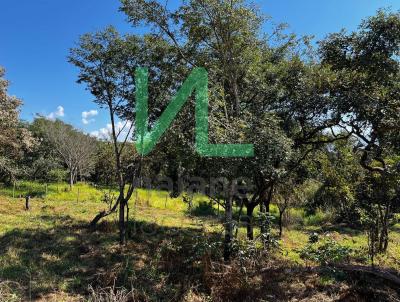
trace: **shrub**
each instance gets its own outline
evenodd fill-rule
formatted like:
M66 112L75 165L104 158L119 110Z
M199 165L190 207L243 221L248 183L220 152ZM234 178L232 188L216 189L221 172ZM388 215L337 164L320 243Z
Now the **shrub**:
M306 226L321 225L322 225L328 222L331 222L333 218L332 217L331 215L321 210L317 210L314 214L307 216L304 219L304 223Z
M190 211L190 214L196 216L212 216L216 215L216 212L213 206L210 202L202 201L200 201L198 205Z
M290 225L300 225L304 223L305 219L305 210L301 208L292 208L287 211L287 224Z
M342 246L335 241L330 239L322 245L317 247L312 243L307 244L300 252L300 258L320 263L318 264L325 266L347 262L349 258L352 251L349 247Z

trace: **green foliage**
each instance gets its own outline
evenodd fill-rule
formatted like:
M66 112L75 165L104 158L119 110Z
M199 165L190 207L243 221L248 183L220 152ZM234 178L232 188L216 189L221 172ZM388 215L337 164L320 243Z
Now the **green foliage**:
M61 183L65 181L66 181L67 177L67 171L66 171L62 169L53 169L48 172L48 176L47 178L49 182Z
M26 127L19 119L20 106L22 105L22 101L15 97L8 95L8 90L9 82L4 79L5 70L0 65L0 181L5 181L10 183L18 176L23 175L25 172L17 162L23 160L24 156L28 152L33 148L36 142L35 141Z
M321 245L316 247L314 243L307 244L304 248L299 251L301 259L304 259L319 263L319 264L324 266L329 265L333 265L338 264L349 261L349 258L352 252L350 248L341 245L332 239L329 239Z
M349 34L344 31L331 35L320 44L320 52L323 65L335 73L335 77L330 95L334 96L331 101L336 115L341 117L340 121L342 128L345 128L361 142L354 147L360 152L360 163L367 172L394 176L397 172L397 164L393 164L392 157L399 152L399 139L400 127L398 113L400 106L400 92L398 84L400 79L399 59L400 49L400 12L394 12L379 10L376 15L366 19L361 24L358 31Z
M193 174L205 178L223 176L231 180L239 176L246 176L245 184L254 183L255 188L245 190L245 197L236 203L234 219L240 206L247 206L250 212L262 203L271 207L269 213L255 212L256 240L242 240L243 226L237 225L238 240L232 240L232 221L225 221L226 241L241 267L256 266L257 262L273 253L278 244L274 222L281 211L292 217L295 227L282 237L281 243L291 258L297 248L302 259L327 266L348 261L355 246L367 245L370 258L388 262L399 258L398 242L391 251L389 245L389 234L399 242L398 226L392 229L399 206L400 130L399 126L400 90L400 14L382 11L364 21L356 32L330 34L319 46L316 59L309 57L308 40L285 34L281 25L273 29L277 42L265 37L263 30L266 20L256 8L241 0L228 1L202 0L184 1L171 11L156 0L123 0L121 9L133 25L148 24L151 32L145 35L121 35L113 28L82 36L77 47L70 51L69 61L79 68L78 83L85 83L99 107L108 107L111 119L127 121L127 125L133 125L136 117L135 94L137 90L134 69L141 65L149 68L149 124L154 125L193 67L205 67L209 72L209 123L211 144L250 143L255 145L255 158L224 159L202 158L195 154L194 126L196 118L193 102L189 101L155 150L147 157L139 159L131 143L124 143L114 134L113 143L99 142L62 122L38 117L28 128L39 143L37 146L18 116L21 101L7 94L8 82L3 79L4 71L0 68L0 180L10 183L18 176L43 182L22 181L1 189L0 193L9 197L32 195L32 211L21 212L22 203L16 198L0 209L2 246L0 277L25 281L27 273L33 273L42 283L33 285L36 289L51 287L67 290L82 283L76 272L89 272L94 262L104 272L109 264L115 265L109 272L117 282L145 280L151 283L150 296L159 300L164 293L153 293L159 287L176 295L181 290L171 283L221 258L221 226L215 217L215 207L203 196L175 186L172 192L138 189L127 184L140 169L141 176L167 175L175 181ZM87 234L76 227L87 223L94 214L111 208L117 199L116 182L126 194L133 219L129 222L130 243L142 264L124 249L113 246L116 237L111 233L117 228L114 214L107 217L97 233ZM89 178L98 185L107 185L106 189L79 182L73 189L65 185L65 168L69 168L71 185L80 178ZM338 229L334 240L321 238L310 231L321 232L328 227ZM368 235L359 234L358 230L334 226L336 222L362 226ZM88 261L95 249L99 249L99 256ZM155 232L146 238L146 227ZM42 244L39 253L32 244ZM376 255L390 250L390 255ZM85 252L88 242L91 249Z
M91 178L95 183L99 184L108 185L112 185L117 183L117 175L115 165L115 158L112 144L108 142L100 142L99 147L96 153L95 158L96 158L94 168L93 174Z
M4 196L13 197L20 197L18 196L25 197L26 195L30 195L33 197L44 197L46 193L46 184L44 183L25 181L17 181L12 184L13 185L8 186L4 186L0 189L0 193Z
M39 142L32 151L27 154L22 162L27 170L25 177L28 180L55 182L67 181L66 176L61 178L61 174L54 175L62 172L60 171L65 169L54 145L48 138L47 133L53 126L52 122L43 117L38 117L29 125L29 129L35 139Z
M320 209L316 209L318 210L313 214L304 216L304 220L302 222L307 226L319 226L323 225L327 223L333 222L332 215L332 213L325 212Z
M96 232L88 232L84 227L97 212L108 207L102 199L110 190L79 183L70 192L68 184L59 184L59 194L56 184L50 184L48 197L33 199L31 212L23 211L23 200L0 197L0 242L5 251L0 256L0 274L3 280L8 280L28 285L30 272L33 281L31 285L33 295L56 291L60 291L69 298L79 294L86 295L88 286L92 281L93 274L99 274L99 283L103 287L109 282L118 287L131 288L131 281L135 285L136 294L144 294L155 299L161 299L167 295L173 297L179 287L174 283L181 280L187 283L187 278L203 285L202 276L208 262L212 264L207 269L216 269L218 277L221 269L226 266L221 262L222 252L221 228L217 219L196 217L189 217L186 213L187 205L183 203L182 197L170 198L165 209L165 192L138 190L138 201L135 208L131 199L130 204L131 239L127 243L126 248L120 249L116 241L115 231L117 227L114 214L101 224ZM238 240L233 242L233 261L228 267L237 267L249 277L258 269L267 267L265 260L272 261L277 258L285 257L284 265L292 264L303 265L303 261L295 251L305 246L309 238L310 228L300 225L295 228L287 230L277 250L271 247L266 249L260 237L253 241L248 241L239 235L246 229L239 229ZM331 235L340 246L346 246L357 251L355 259L360 262L358 249L366 245L367 239L364 233L341 227ZM396 261L400 254L400 233L394 227L392 233L393 242L387 255L377 255L376 264L399 269ZM313 245L314 249L325 244L327 240L320 234L320 240ZM27 300L25 293L17 289L8 293L15 293L23 300ZM158 286L162 281L166 288L161 292L154 292L154 286ZM24 187L44 188L44 184L26 183ZM194 205L205 200L205 196L194 196ZM70 278L77 270L86 271L75 278ZM278 231L273 224L270 231L273 236ZM77 202L78 187L81 197ZM236 272L232 278L239 278ZM315 225L312 229L320 230ZM12 187L7 192L12 193ZM2 188L1 193L7 193Z
M267 212L267 213L258 212L257 214L256 221L260 228L261 232L260 236L260 240L265 248L271 248L273 249L278 247L279 246L279 242L272 232L273 225L275 218L274 216Z
M10 197L22 197L29 195L34 198L38 198L47 200L68 202L69 201L76 201L78 200L82 202L89 201L101 201L104 195L104 192L109 192L109 190L98 187L97 188L85 183L79 183L71 190L67 183L43 183L28 181L21 181L15 183L15 190L13 186L4 186L0 188L0 195Z
M264 242L261 242L257 240L249 241L245 241L233 240L233 255L240 265L240 269L246 273L247 269L252 267L256 267L258 263L262 257L267 257L277 250L275 249L279 246L277 244L273 245L267 250Z
M211 236L207 236L201 235L203 236L195 236L193 244L191 249L195 252L186 259L187 263L205 260L204 259L205 256L207 260L209 259L214 261L221 258L222 254L222 242L216 238Z
M197 206L190 211L190 214L196 216L215 216L216 214L216 210L213 205L213 204L207 201L200 201Z
M364 172L359 163L360 157L352 151L357 142L351 140L349 141L339 141L327 146L315 154L316 156L310 164L310 169L315 169L316 176L320 181L320 185L317 189L312 197L308 200L306 205L309 213L317 214L316 212L318 208L331 212L334 220L337 222L343 222L356 225L359 220L359 216L357 211L356 186L363 180Z
M397 175L389 174L380 175L379 173L365 178L364 182L357 187L357 197L359 201L359 211L361 219L360 220L362 225L367 232L368 236L368 249L372 263L376 254L386 252L389 244L389 226L395 223L394 211L396 211L395 205L399 200L400 195L399 194Z

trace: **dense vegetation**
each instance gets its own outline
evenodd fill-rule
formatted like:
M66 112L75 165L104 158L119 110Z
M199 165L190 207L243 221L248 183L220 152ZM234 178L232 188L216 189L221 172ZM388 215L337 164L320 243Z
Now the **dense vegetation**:
M150 29L147 34L122 36L112 27L82 36L76 48L71 49L68 59L79 71L78 79L93 95L98 106L109 111L111 129L107 138L97 139L61 121L38 116L31 122L21 121L18 115L23 102L8 95L4 71L0 70L0 197L0 301L19 301L24 299L114 301L289 301L294 299L308 301L398 301L400 297L400 226L399 222L400 208L400 13L381 10L361 23L357 31L331 34L314 46L309 37L299 37L288 33L283 25L271 26L269 34L262 31L268 22L258 10L244 1L193 0L183 3L173 12L155 0L121 0L121 10L133 26L144 25ZM150 127L154 126L194 67L206 67L209 79L209 139L212 144L254 144L255 156L242 158L201 157L195 150L195 99L193 95L151 153L144 157L135 149L136 71L137 66L147 67L149 74L148 98Z

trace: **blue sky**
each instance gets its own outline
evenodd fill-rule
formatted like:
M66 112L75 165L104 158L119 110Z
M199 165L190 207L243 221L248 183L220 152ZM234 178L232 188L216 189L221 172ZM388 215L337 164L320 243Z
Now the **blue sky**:
M75 83L77 74L76 68L67 62L66 57L70 48L75 44L81 34L102 29L108 25L113 25L123 33L142 33L143 29L132 28L125 20L125 16L118 11L119 0L0 0L0 65L6 68L6 78L11 81L10 93L22 99L24 103L21 115L23 119L31 120L36 113L60 118L87 132L95 131L105 127L108 121L105 112L101 112L92 101L93 97L82 86ZM363 18L374 14L379 7L390 7L395 10L400 10L400 0L255 0L265 14L270 15L276 23L285 22L289 24L291 31L300 34L313 34L319 40L331 32L336 32L343 28L354 30ZM179 1L169 0L170 4L175 6ZM97 116L93 110L98 110Z

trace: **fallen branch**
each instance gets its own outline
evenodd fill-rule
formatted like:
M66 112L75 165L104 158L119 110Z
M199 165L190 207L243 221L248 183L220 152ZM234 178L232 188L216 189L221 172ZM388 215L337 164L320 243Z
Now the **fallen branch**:
M334 267L336 268L346 272L358 272L366 274L369 274L382 279L388 281L397 286L400 287L400 281L399 272L392 270L383 269L375 267L356 265L340 265Z
M111 209L107 210L104 210L98 213L93 219L88 226L90 230L95 230L97 223L102 219L106 217L115 212L116 212L118 206L120 202L120 198L118 198L114 205Z

